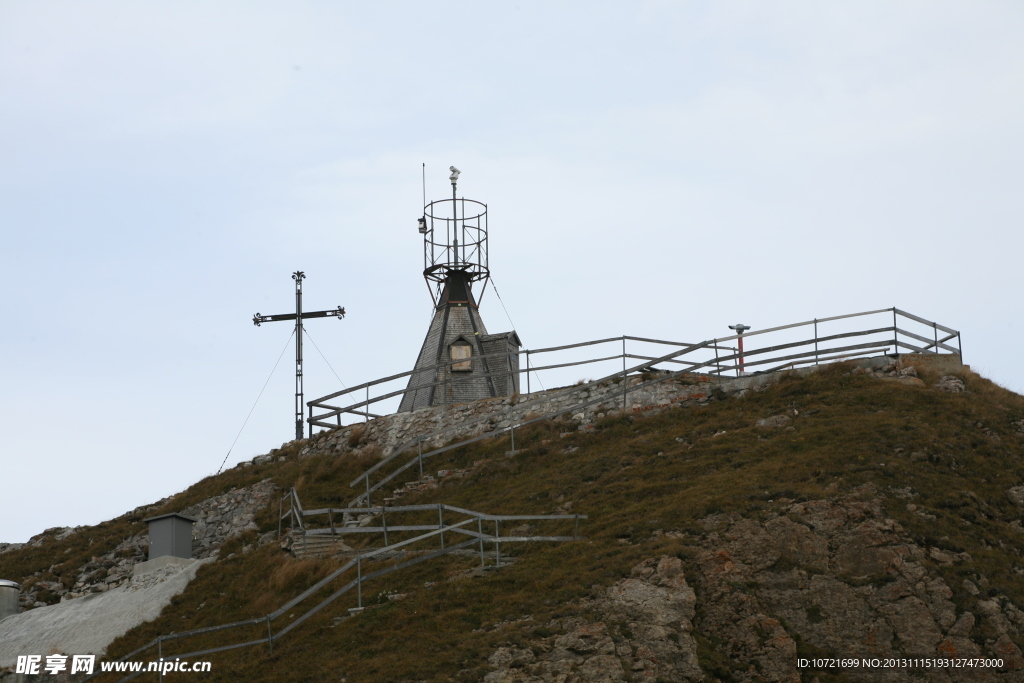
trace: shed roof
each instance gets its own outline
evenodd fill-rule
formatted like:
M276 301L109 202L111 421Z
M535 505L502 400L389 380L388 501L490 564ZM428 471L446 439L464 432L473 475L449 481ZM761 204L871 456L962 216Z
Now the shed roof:
M515 331L507 332L493 334L481 335L481 340L486 341L490 341L501 338L509 339L517 346L522 346L522 342Z
M178 513L174 512L149 518L143 520L144 522L149 523L162 519L171 517L175 517L183 519L195 523L193 522L199 521L195 518Z

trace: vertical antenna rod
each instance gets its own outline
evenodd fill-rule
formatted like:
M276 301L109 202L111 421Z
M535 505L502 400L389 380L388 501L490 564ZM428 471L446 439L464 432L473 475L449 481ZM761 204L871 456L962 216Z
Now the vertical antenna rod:
M453 217L452 226L454 238L453 244L454 246L454 264L457 269L460 261L459 257L458 224L457 218L458 214L457 205L457 183L460 172L455 166L450 167L451 174L450 178L452 186L453 198L452 208L453 210Z
M295 282L296 294L296 315L295 326L296 348L296 371L295 394L295 417L296 439L301 439L303 434L303 368L302 339L303 335L302 322L302 280L306 277L302 271L295 271L292 276Z

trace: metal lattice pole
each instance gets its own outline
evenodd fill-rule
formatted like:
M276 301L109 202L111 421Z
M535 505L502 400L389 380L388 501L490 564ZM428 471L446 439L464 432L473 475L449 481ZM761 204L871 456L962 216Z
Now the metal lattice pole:
M303 336L302 321L302 281L305 277L303 272L299 271L293 274L296 288L296 312L295 327L296 349L295 412L296 440L301 439L303 431L302 427L303 417L303 353L302 340Z
M295 426L295 439L303 439L304 408L303 393L303 335L304 331L303 320L307 318L328 317L344 318L345 312L344 308L340 306L333 310L327 311L319 311L304 313L302 307L302 282L305 278L304 271L295 271L292 275L295 285L296 312L292 314L285 314L264 316L257 312L253 318L254 325L259 326L265 322L293 320L295 324L296 347L295 351L296 367L294 416ZM312 424L310 424L309 436L312 437ZM312 417L312 407L310 407L310 417Z

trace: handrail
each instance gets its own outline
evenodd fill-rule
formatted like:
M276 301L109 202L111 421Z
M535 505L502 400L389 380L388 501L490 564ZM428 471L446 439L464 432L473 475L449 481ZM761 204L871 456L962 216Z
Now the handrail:
M509 367L473 375L489 378L525 375L526 389L529 394L531 374L622 359L624 373L635 372L636 368L625 367L630 360L646 360L645 368L660 363L683 364L687 361L630 352L626 347L627 341L648 344L661 344L687 349L693 346L715 352L726 351L725 358L719 355L715 363L701 363L707 374L715 375L746 369L726 362L724 358L739 359L738 349L733 346L742 336L736 334L708 340L700 345L637 336L623 335L535 349L521 349L513 353L487 353L475 357L489 362L504 357L509 360ZM406 395L410 392L448 386L453 380L439 372L459 361L445 360L430 366L417 368L358 385L308 402L309 412L307 420L311 430L315 427L329 429L340 426L342 414L369 418L379 416L369 411L371 405ZM959 341L959 333L951 328L896 308L892 307L803 321L744 333L742 337L749 340L761 335L814 325L816 338L819 324L891 312L895 321L901 317L932 328L933 340L903 328L893 331L894 337L903 336L903 342L891 338L894 353L903 348L916 353L938 352L960 353L949 342L955 338ZM564 351L621 341L623 347L621 353L583 359L575 359L531 367L530 360L538 354ZM406 386L371 397L369 388L405 377L414 377ZM327 404L332 399L361 390L368 391L366 399L345 407ZM521 359L525 357L525 367L513 360L516 355ZM754 355L754 349L749 349L742 354L743 358ZM911 344L910 340L920 341L923 345ZM941 329L944 335L940 341L938 333ZM819 337L818 343L826 340Z
M439 521L437 528L413 537L359 554L276 610L261 617L162 635L114 661L123 662L155 647L161 648L164 642L263 623L267 623L268 637L175 655L176 660L261 644L271 645L345 593L356 587L358 591L358 606L362 608L362 583L470 546L479 545L483 563L483 543L491 543L499 547L501 543L540 541L544 542L578 540L579 536L501 536L496 523L502 521L553 520L573 520L578 527L579 520L589 519L587 515L576 514L556 515L492 515L443 504L357 509L361 514L418 511L446 511L469 516L460 522L445 524ZM442 536L442 548L367 574L362 574L362 562L384 555L436 536ZM275 634L271 632L270 624L353 568L357 569L358 575ZM292 487L288 496L298 513L297 518L301 525L301 516L323 513L320 509L303 512L297 491ZM468 524L495 521L495 533L491 535L464 529ZM469 534L471 538L460 543L444 545L443 534L447 532ZM140 671L120 679L119 683L133 679L146 671ZM108 672L98 671L83 680L88 681ZM356 508L344 511L357 512ZM496 561L500 564L500 553Z
M338 419L342 413L374 417L378 417L368 411L370 405L415 391L449 385L451 378L436 379L438 371L463 361L459 360L449 360L414 369L350 387L307 402L310 413L307 421L310 425L329 429L340 425L327 423L331 419ZM524 373L536 373L542 371L588 364L630 357L622 354L598 358L534 367L529 367L529 357L533 355L606 343L631 341L684 347L688 343L624 335L614 337L539 349L521 349L515 353L492 353L473 356L477 359L490 360L505 358L510 360L513 355L526 356L527 367L510 368L481 373L474 373L474 377L494 378ZM414 377L430 376L435 380L415 383L396 390L343 407L328 405L327 401L406 377ZM706 348L736 352L737 348L712 344ZM313 408L325 409L323 413L313 414ZM365 412L356 410L363 407Z
M891 312L895 316L900 315L945 331L950 329L893 307L818 319L772 328L742 335L748 337L811 325L815 327L815 338L747 350L726 355L698 362L678 358L702 349L719 348L721 342L740 338L740 334L706 341L654 358L641 356L646 362L593 381L588 384L600 384L661 363L679 363L688 367L633 387L624 386L597 399L575 403L571 406L548 412L536 418L523 422L514 420L515 409L521 414L543 402L552 402L580 388L575 386L547 392L518 404L509 398L510 410L507 424L426 452L421 451L423 443L434 441L448 434L467 431L473 427L493 419L495 415L484 415L420 435L401 444L386 457L379 460L349 484L353 488L361 484L367 490L355 498L349 505L367 503L371 494L416 463L428 457L505 433L514 434L515 428L598 404L605 403L650 384L663 382L706 368L705 374L721 376L722 372L787 361L791 361L768 371L774 371L800 363L813 356L815 363L834 361L872 351L907 348L917 353L937 353L929 348L959 351L944 343L950 338L930 340L894 325L821 336L817 332L817 326L821 323ZM413 446L419 451L415 457L374 485L370 485L369 477L393 461ZM822 342L892 333L887 339L860 344L849 344L828 348L819 347ZM798 353L761 359L756 357L813 344L814 349ZM915 346L899 339L900 335L929 343L924 347ZM592 344L587 342L545 349L558 350ZM633 358L637 356L624 353L614 358ZM617 340L610 338L593 343L601 343Z

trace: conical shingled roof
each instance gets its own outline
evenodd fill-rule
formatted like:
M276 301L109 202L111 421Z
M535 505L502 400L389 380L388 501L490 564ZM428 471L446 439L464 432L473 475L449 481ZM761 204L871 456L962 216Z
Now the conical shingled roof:
M518 386L518 337L513 333L489 335L477 308L467 274L463 271L455 270L449 272L427 333L399 408L400 413L430 406L460 403L509 394L510 382L514 392ZM453 344L470 345L470 370L462 371L452 368L451 348Z

